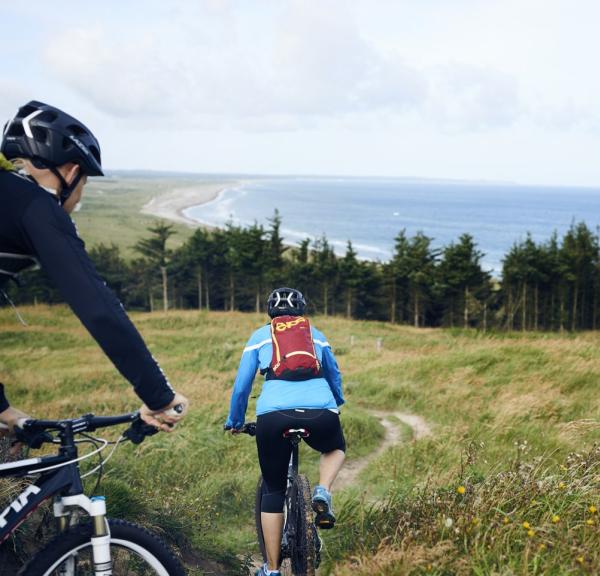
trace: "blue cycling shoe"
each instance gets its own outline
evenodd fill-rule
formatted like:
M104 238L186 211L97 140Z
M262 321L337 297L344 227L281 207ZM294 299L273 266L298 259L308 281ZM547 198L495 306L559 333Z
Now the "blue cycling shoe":
M320 485L314 487L312 502L312 509L316 512L315 525L322 529L329 529L334 527L336 519L332 507L332 498L330 493L327 489Z
M255 576L281 576L281 572L277 570L268 570L267 564L266 563L262 565L260 569L255 572Z

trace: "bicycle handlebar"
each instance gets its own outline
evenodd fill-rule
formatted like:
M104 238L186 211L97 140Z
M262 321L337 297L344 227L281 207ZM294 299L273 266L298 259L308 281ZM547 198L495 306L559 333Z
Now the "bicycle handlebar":
M93 432L98 429L129 423L132 425L122 434L125 438L130 440L135 444L141 443L146 436L152 435L158 432L157 428L144 422L140 416L139 411L113 416L96 416L90 413L74 419L49 420L35 419L27 419L14 428L17 440L23 442L33 448L39 448L42 444L53 442L53 438L48 432L49 430L63 432L68 430L74 434L86 432ZM183 406L179 404L165 412L170 416L180 415L183 411ZM0 423L0 429L8 428Z
M48 430L63 432L70 430L73 435L122 424L131 423L130 427L123 433L123 437L135 444L140 444L146 436L154 435L158 432L157 428L148 424L141 419L138 411L115 416L97 416L89 414L74 419L52 420L42 420L34 419L26 420L21 427L15 427L15 434L18 441L22 442L35 449L39 448L45 443L52 443L54 439Z
M242 428L238 429L236 429L238 433L243 433L247 434L251 436L255 436L256 434L256 422L251 422L244 424ZM224 425L224 431L228 431L232 429L232 426L230 426Z
M126 423L132 422L139 417L139 412L133 412L116 416L96 416L90 413L74 419L51 420L33 419L29 419L24 422L22 428L26 429L39 431L56 430L63 430L71 427L74 433L78 433L88 431L94 431L98 429Z

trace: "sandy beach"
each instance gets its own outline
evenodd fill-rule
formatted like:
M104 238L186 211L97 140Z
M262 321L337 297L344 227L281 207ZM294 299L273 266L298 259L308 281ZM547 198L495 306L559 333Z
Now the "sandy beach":
M156 196L141 209L142 213L151 215L196 227L201 226L198 222L185 216L184 210L191 207L212 201L218 196L221 191L235 184L234 182L220 182L216 183L208 183L185 187L176 188L163 194Z

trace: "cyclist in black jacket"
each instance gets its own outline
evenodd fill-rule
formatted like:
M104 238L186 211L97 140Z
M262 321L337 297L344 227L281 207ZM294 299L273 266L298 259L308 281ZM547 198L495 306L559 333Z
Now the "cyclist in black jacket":
M69 215L80 200L88 176L103 176L99 144L95 137L82 123L58 109L40 102L32 101L18 110L17 116L6 124L0 149L0 290L26 268L39 264L63 297L120 372L132 385L144 404L141 409L142 419L166 431L186 413L188 402L184 396L175 392L116 297L99 276ZM0 384L0 421L12 427L25 414L9 406ZM183 411L179 416L167 411L177 405L182 405Z

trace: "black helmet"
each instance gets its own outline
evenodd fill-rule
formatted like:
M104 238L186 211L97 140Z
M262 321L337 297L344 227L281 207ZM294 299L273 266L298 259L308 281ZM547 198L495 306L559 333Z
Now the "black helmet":
M269 296L267 301L268 313L271 318L284 315L288 315L299 316L303 315L306 305L306 301L301 292L295 289L286 287L282 287L274 290Z
M39 167L53 169L66 163L71 162L78 164L84 174L91 176L103 176L99 143L90 130L80 122L57 108L37 101L32 101L20 108L15 117L5 125L0 151L10 160L18 157L31 159L33 163Z

